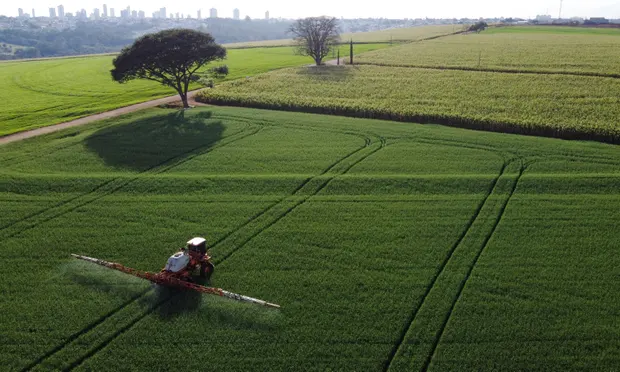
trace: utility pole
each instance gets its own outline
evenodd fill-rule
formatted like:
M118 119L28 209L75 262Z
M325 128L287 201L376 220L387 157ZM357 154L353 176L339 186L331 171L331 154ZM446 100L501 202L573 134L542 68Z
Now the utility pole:
M353 65L354 63L354 59L353 42L351 38L350 43L350 65Z

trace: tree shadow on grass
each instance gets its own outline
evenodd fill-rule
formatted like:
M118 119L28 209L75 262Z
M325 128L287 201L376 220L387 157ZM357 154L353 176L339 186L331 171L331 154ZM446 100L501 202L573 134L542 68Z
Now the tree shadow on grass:
M137 171L143 171L161 165L170 160L176 158L180 160L198 151L204 151L220 141L225 127L221 121L208 120L212 117L210 111L202 111L190 112L180 111L171 114L149 117L134 121L128 124L111 126L98 131L86 139L85 143L88 149L96 154L109 166Z
M323 66L308 66L296 69L297 74L314 81L343 81L349 79L356 70L356 66L321 65Z

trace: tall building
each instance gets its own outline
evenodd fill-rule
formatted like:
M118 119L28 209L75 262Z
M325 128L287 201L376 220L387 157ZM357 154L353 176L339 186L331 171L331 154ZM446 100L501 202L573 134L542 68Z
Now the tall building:
M198 10L197 13L197 19L201 19L202 18L201 15L201 10Z
M58 9L58 17L63 18L64 18L65 14L64 7L62 4L57 7Z
M100 10L97 8L96 7L93 11L93 13L92 18L95 19L99 19L100 17Z
M145 12L141 10L141 11L138 12L138 18L142 18L141 19L145 18Z
M114 8L110 8L110 17L113 18L115 17L115 10Z
M32 12L32 17L35 18L36 17L35 13L35 9L33 7Z
M49 8L49 17L51 18L55 18L56 16L56 9L54 8Z
M160 13L160 18L164 18L164 20L167 16L167 12L166 7L162 7L162 9L161 7L159 11Z
M234 9L233 12L233 19L238 20L240 19L240 13L239 9Z
M265 13L265 20L269 20L270 18L270 13L271 12L267 11Z
M24 16L24 12L22 8L18 8L18 17L22 17Z
M137 18L138 16L138 12L136 10L132 10L134 11L131 11L131 17L133 18Z
M108 16L108 9L106 4L103 4L103 12L102 16L107 18Z
M217 9L213 8L211 8L210 11L210 18L217 18Z

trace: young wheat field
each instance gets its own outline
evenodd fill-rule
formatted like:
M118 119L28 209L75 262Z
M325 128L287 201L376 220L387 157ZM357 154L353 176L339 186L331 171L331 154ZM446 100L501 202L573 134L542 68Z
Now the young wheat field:
M0 205L2 209L0 250L4 265L0 325L2 370L154 370L179 368L176 356L183 355L184 369L245 370L508 370L539 369L563 371L585 367L609 371L620 363L620 328L617 323L619 214L620 208L620 151L613 145L480 132L437 126L245 109L206 107L185 112L157 109L0 147ZM157 272L176 249L193 236L206 236L217 267L211 285L281 304L278 311L209 296L156 289L144 281L70 259L72 252Z

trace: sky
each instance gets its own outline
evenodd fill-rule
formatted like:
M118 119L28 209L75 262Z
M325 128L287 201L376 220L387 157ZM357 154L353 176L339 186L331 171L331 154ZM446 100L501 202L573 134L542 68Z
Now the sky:
M248 15L252 18L263 18L266 10L270 11L271 18L296 18L323 15L350 18L435 18L519 17L524 18L533 18L540 14L549 14L556 18L559 14L560 0L408 0L357 1L352 4L351 0L315 0L307 1L263 0L186 0L182 1L160 0L23 0L14 3L8 0L0 0L0 15L17 16L18 7L23 8L26 13L30 13L34 7L37 16L48 15L48 8L64 5L65 11L74 13L83 7L90 14L95 7L101 9L104 3L110 8L115 8L117 17L121 9L130 5L132 10L144 10L148 16L161 7L166 7L168 12L178 12L195 17L197 10L202 9L203 18L211 7L218 9L218 17L232 17L233 8L240 8L242 18ZM620 0L564 0L562 15L564 19L572 16L620 18Z

